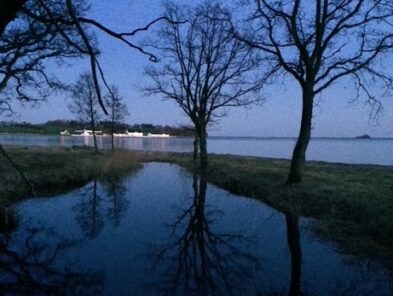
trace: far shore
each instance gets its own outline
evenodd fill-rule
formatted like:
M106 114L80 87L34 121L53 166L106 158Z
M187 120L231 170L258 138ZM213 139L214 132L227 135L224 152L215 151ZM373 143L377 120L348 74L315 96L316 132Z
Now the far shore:
M208 181L235 194L259 200L281 212L290 212L298 216L313 218L320 222L315 225L314 233L319 237L334 242L344 252L378 260L385 263L393 272L393 167L389 166L346 164L337 164L321 162L307 162L305 169L304 183L299 185L285 185L289 164L288 160L214 154L209 156L209 166L206 172ZM144 162L168 162L180 165L190 171L200 172L198 166L193 163L190 153L151 152L118 150L114 153L104 151L94 155L92 148L83 147L57 148L38 147L6 146L7 152L23 172L32 185L37 196L55 196L80 187L92 180L127 176L141 168ZM32 192L6 159L0 155L0 210L24 199L33 197Z
M212 135L208 137L211 139L242 139L246 140L250 139L251 140L255 139L278 140L295 140L298 138L295 136L244 136L216 135ZM351 137L346 137L324 136L316 136L311 138L311 140L355 140L359 141L366 140L364 141L383 140L392 140L393 142L393 137L377 137L363 138L355 136ZM47 133L17 132L0 132L0 136L3 135L12 135L33 136L61 136L60 133ZM181 138L193 138L188 135L177 135L172 137ZM111 136L110 134L106 134L103 136ZM102 136L98 134L97 136ZM69 136L64 136L67 137Z

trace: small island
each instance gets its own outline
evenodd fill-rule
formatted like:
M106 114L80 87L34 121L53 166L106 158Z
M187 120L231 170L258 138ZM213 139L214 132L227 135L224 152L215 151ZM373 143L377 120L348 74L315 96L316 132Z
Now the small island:
M364 135L356 136L355 139L371 139L371 136L367 134L362 134Z

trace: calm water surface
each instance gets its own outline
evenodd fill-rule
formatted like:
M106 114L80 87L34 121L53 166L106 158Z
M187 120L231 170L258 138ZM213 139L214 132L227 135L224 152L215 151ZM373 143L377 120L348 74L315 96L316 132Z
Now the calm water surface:
M292 293L306 295L393 295L392 280L381 266L361 259L342 255L335 246L315 237L312 231L315 221L276 211L258 201L234 195L207 183L203 177L191 175L175 165L156 163L148 163L137 173L121 180L116 178L102 182L94 181L71 193L48 199L32 199L14 206L15 228L0 233L0 290L6 295L19 295L28 292L34 295L56 294L77 295L288 295Z
M393 139L311 139L307 154L307 160L361 164L393 165ZM278 158L290 159L295 142L295 139L285 138L236 138L212 137L208 139L208 149L210 153L229 154ZM191 152L193 148L193 139L188 138L116 138L116 146L123 148L134 150L157 151ZM9 135L4 134L0 136L0 143L8 144L21 145L58 146L86 145L93 146L93 141L92 137L78 137ZM110 137L98 137L98 143L101 148L110 148Z

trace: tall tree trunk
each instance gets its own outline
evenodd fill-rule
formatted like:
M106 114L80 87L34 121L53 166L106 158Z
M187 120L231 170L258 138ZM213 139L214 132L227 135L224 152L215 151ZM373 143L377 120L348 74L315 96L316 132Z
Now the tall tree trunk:
M287 235L288 245L291 257L291 278L289 290L288 296L301 296L301 276L302 256L302 252L300 242L299 219L298 217L291 213L285 213L287 230Z
M200 246L204 245L203 244L205 227L204 221L206 221L205 212L206 191L207 189L207 180L203 171L199 178L199 185L198 182L198 177L196 174L196 179L193 180L197 182L196 183L194 189L194 197L195 213L197 230L200 235L197 236L202 240L198 242ZM199 249L202 259L204 256L204 248L199 247Z
M97 181L98 180L94 179L93 184L93 194L92 199L93 197L92 210L92 227L91 231L92 237L96 237L96 236L98 233L97 213L98 209L97 187Z
M197 131L195 131L194 139L193 144L193 159L194 163L198 158L199 150L199 139Z
M202 168L205 168L208 164L207 142L206 126L203 124L199 127L198 132L199 141L200 155L200 164Z
M306 151L309 143L311 132L312 121L313 103L314 96L313 91L313 87L309 87L303 91L303 99L302 114L301 125L297 142L293 151L290 170L287 181L288 185L289 184L301 183L304 169Z
M112 120L111 127L111 147L113 153L115 149L114 140L114 125Z
M93 138L94 146L95 153L98 153L98 148L96 134L96 130L94 117L92 115L91 120L91 126L93 134Z
M93 134L94 148L95 153L98 153L98 148L96 134L94 128L93 130Z
M115 99L112 95L111 98L111 109L110 107L111 113L111 143L112 153L113 153L115 149L114 140L114 133L115 115L115 104L114 99Z

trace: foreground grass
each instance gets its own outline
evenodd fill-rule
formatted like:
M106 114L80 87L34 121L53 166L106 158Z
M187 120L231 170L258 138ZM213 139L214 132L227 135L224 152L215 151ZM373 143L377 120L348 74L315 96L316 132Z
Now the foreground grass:
M211 155L209 166L206 172L208 181L233 193L255 198L264 202L281 212L290 212L300 216L316 218L321 222L313 232L321 238L336 242L344 251L385 261L393 271L393 167L332 164L311 162L306 165L303 185L284 185L289 167L289 161L224 155ZM90 149L78 148L71 149L47 148L8 148L9 154L23 169L39 195L58 193L81 185L94 178L104 178L116 174L126 174L138 168L141 162L158 161L176 163L190 170L199 170L193 164L189 154L119 151L114 154L104 153L94 155ZM31 194L18 175L0 158L0 204L12 203Z
M33 187L36 194L40 196L49 196L58 194L79 187L93 179L107 178L112 175L122 175L138 168L140 164L131 153L120 151L114 154L108 152L95 154L91 149L83 148L44 148L36 147L32 148L16 147L7 147L8 154L24 173L26 177ZM31 197L33 193L23 180L18 173L4 157L0 155L0 206L2 206L13 203L27 197Z

